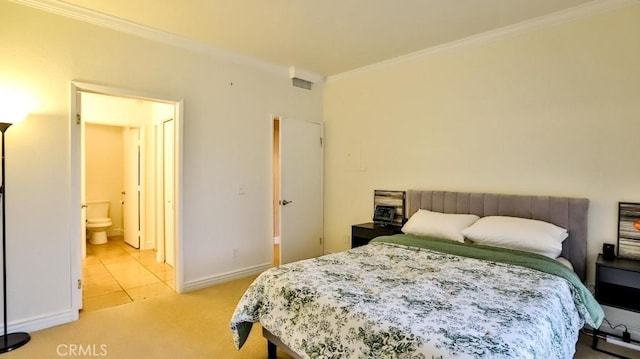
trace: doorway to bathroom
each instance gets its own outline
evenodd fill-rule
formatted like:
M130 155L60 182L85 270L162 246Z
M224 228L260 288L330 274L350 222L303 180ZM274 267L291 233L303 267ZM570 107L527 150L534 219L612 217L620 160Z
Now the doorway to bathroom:
M177 160L180 102L160 100L151 97L92 85L73 83L74 105L78 130L79 173L80 231L79 252L80 256L78 292L74 294L74 302L85 312L174 292L180 288L176 284L179 275L179 218L176 214L176 205L179 201ZM86 223L94 221L87 217L89 205L108 202L107 243L96 244L91 241L94 225L87 232Z

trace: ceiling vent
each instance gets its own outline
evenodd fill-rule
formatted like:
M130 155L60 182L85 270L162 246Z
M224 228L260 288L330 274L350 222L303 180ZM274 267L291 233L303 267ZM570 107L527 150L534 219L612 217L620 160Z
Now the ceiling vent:
M313 83L312 82L299 78L296 77L292 78L292 84L293 86L309 90L313 89L312 88Z
M315 82L322 81L322 77L319 76L313 73L298 69L294 67L289 67L289 76L292 81L292 85L295 87L302 88L307 90L311 90Z

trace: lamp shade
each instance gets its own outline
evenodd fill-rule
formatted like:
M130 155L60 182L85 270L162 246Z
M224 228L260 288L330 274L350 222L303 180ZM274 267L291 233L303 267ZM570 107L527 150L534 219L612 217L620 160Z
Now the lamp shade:
M0 123L9 124L15 124L25 119L30 111L30 104L26 97L21 95L19 92L0 87Z

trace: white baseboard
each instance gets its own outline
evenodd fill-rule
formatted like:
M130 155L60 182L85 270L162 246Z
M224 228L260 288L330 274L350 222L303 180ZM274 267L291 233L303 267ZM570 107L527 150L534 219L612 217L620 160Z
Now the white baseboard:
M66 311L50 314L32 318L21 320L17 322L9 323L8 330L9 333L20 332L27 332L27 333L44 329L78 320L79 316L78 310L68 310ZM4 330L3 326L0 324L0 330Z
M194 280L188 281L183 284L183 292L188 292L208 287L237 279L245 278L246 277L259 274L268 269L273 267L272 262L245 268L216 275L208 277L205 277Z
M140 250L150 250L155 249L155 245L154 245L153 241L142 241L140 244Z

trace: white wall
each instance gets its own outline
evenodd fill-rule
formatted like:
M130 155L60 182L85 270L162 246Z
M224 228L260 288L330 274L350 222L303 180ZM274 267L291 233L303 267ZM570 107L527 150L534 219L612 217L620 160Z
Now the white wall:
M136 127L141 127L145 125L145 121L152 117L156 105L152 102L134 99L89 93L82 93L81 97L82 107L81 109L83 121L87 123L127 127L125 126Z
M65 321L71 309L70 242L78 230L69 226L71 209L80 204L70 203L70 148L69 91L70 81L75 80L157 94L170 99L184 99L183 226L184 284L201 283L271 262L271 219L270 114L321 122L323 84L316 84L312 92L291 87L286 68L258 67L172 46L103 28L0 0L0 84L24 90L34 99L36 107L28 119L7 131L8 249L9 324L14 327L21 325L31 330ZM245 184L245 195L239 197L236 193L238 183ZM239 248L239 257L231 258L231 247Z
M474 44L330 78L325 85L325 131L327 138L325 180L325 233L327 251L348 249L351 224L369 221L372 215L373 189L426 189L586 197L590 199L588 261L588 279L593 282L596 255L600 252L603 242L617 243L617 201L640 201L640 169L635 158L640 151L640 40L640 4L634 6L526 33Z

